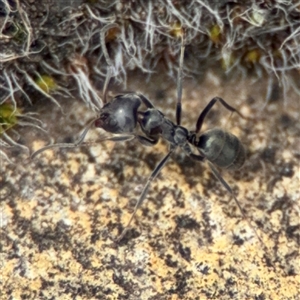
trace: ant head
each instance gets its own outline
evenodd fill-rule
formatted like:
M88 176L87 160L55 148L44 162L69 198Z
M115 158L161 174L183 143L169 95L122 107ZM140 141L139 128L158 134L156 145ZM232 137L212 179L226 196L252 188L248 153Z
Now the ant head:
M132 92L131 94L119 95L115 97L112 101L104 105L100 112L100 116L95 122L95 126L101 128L110 133L128 133L133 132L137 124L137 110L141 103L140 97Z

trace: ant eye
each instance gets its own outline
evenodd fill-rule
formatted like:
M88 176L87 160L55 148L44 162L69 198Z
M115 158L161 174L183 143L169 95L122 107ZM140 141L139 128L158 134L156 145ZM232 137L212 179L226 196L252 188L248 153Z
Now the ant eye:
M102 113L99 118L95 121L95 127L101 128L108 132L113 133L122 133L123 131L121 127L119 126L119 122L115 117L113 114L107 113Z
M95 120L95 127L101 128L105 128L104 127L107 122L105 121L108 119L109 115L108 113L101 113L100 117L99 118Z

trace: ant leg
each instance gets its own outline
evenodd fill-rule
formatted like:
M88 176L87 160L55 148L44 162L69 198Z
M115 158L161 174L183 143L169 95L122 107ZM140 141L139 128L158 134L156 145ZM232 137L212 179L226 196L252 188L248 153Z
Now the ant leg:
M180 125L181 123L182 102L181 104L182 97L182 89L183 69L184 54L185 48L185 39L184 32L182 29L181 40L181 48L179 65L177 81L177 95L176 114L176 121L177 125Z
M145 198L149 187L151 183L157 176L165 165L168 160L175 149L176 148L172 149L168 152L168 153L160 162L152 172L148 179L138 200L129 221L116 241L118 242L122 240L128 230L131 223L137 212L137 211L142 204Z
M241 113L231 106L221 98L219 97L214 97L207 105L204 109L199 116L198 120L197 120L195 132L196 133L200 132L203 122L205 118L208 113L212 108L217 101L218 101L228 110L232 112L235 112L243 118L245 117L241 114Z
M153 140L146 137L139 135L131 134L125 135L127 134L123 135L122 135L104 138L103 139L92 142L93 144L96 142L109 141L120 142L129 141L135 138L143 145L148 146L152 146L156 144L158 140ZM85 143L82 143L82 145L87 145L92 144L88 142Z
M93 124L94 124L95 120L93 119L87 126L82 133L79 138L75 143L60 143L48 145L36 151L31 154L30 158L33 159L39 154L44 151L53 148L73 148L78 146L83 143L83 141L87 133Z
M194 160L201 161L202 163L205 158L203 156L194 154L195 153L191 153L190 155L189 153L189 157L193 159Z
M98 142L109 141L120 142L129 141L135 138L135 135L131 134L129 135L124 135L109 137L104 137L103 139L95 141L90 143L91 142L82 143L82 145L85 145L94 144Z
M133 139L136 138L142 145L147 146L151 146L155 145L158 141L158 139L151 139L147 137L141 135L129 134L130 135L125 135L117 136L109 138L105 138L101 140L101 142L105 140L113 141L117 142L122 141L128 141Z
M249 220L243 211L243 210L239 202L235 196L232 190L228 184L217 170L212 163L208 162L209 165L214 175L218 180L225 188L231 195L233 198L241 213L243 217L247 222L249 226L255 234L266 253L268 253L268 249L258 234L256 230L251 224Z
M191 148L189 144L187 142L182 148L183 150L191 159L199 161L203 161L205 158L205 157L193 153Z
M53 148L72 148L76 147L80 145L84 146L88 145L93 144L96 142L110 141L119 142L129 141L137 137L138 136L132 135L134 134L127 135L123 135L111 137L106 137L100 140L98 140L94 142L83 142L83 140L89 128L86 128L84 132L82 134L77 142L73 143L61 143L49 145L42 148L38 150L31 155L32 160L35 156L44 151Z
M137 94L140 98L144 104L147 108L154 108L154 106L151 102L150 100L140 93L137 93Z
M108 70L104 85L103 90L103 102L104 104L107 103L107 98L106 100L108 86L113 72L113 65L108 53L105 43L105 35L107 32L109 30L116 27L120 27L115 23L111 24L109 24L105 26L101 29L100 38L101 45L103 54L108 65Z
M86 146L91 144L91 142L83 142L84 139L87 133L90 128L90 126L88 126L84 131L77 142L73 143L59 143L46 146L36 151L31 155L31 159L34 159L37 155L46 150L53 148L72 148L76 147L80 145ZM129 141L135 138L137 138L140 143L146 146L152 146L156 144L158 140L152 140L146 137L139 135L130 134L128 135L123 135L111 137L106 137L100 140L96 141L97 142L109 141L120 142ZM93 124L94 120L90 123Z
M107 102L107 92L109 83L112 76L112 67L109 67L108 70L105 81L103 89L103 103L106 104Z
M158 138L155 138L151 139L147 137L141 135L137 135L136 137L141 144L145 146L155 146L153 145L157 144L158 140Z

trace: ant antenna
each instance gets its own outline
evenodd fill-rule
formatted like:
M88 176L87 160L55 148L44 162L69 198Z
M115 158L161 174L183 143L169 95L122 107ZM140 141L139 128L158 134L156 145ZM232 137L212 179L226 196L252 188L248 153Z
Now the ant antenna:
M176 115L176 121L177 125L180 125L181 121L182 103L181 104L182 96L182 91L183 71L183 63L184 59L185 43L185 34L183 29L181 29L181 44L180 57L178 73L177 78L177 96Z
M100 38L101 45L103 53L104 56L108 66L107 76L106 77L103 89L103 102L106 103L107 103L107 92L109 83L111 78L113 74L113 70L114 70L113 64L109 56L106 46L105 39L105 35L107 32L109 30L113 28L118 28L119 26L115 23L111 24L109 24L105 26L101 29Z
M242 216L247 222L249 226L259 241L262 247L265 251L267 253L269 252L267 247L258 234L256 230L252 225L247 217L243 211L243 210L240 204L229 185L228 184L214 166L213 164L208 161L209 166L214 175L218 180L231 195L239 209L242 215Z
M36 151L31 154L30 158L33 159L39 154L44 151L53 148L73 148L78 146L82 144L85 137L87 133L96 120L94 118L93 120L89 122L89 123L80 136L78 140L74 143L62 143L52 144L44 147Z

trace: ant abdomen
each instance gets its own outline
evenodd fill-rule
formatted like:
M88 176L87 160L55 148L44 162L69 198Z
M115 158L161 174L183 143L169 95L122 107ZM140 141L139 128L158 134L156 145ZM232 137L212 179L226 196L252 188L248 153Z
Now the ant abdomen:
M217 166L221 168L228 169L239 169L244 164L246 156L244 147L236 136L228 132L218 128L207 131L200 136L197 145L198 151L209 161L213 163Z
M110 102L106 104L101 108L99 117L95 121L95 127L101 128L110 133L129 133L133 132L137 125L137 113L138 109L141 104L141 100L139 96L134 93L130 93L132 94L119 95L114 98Z

